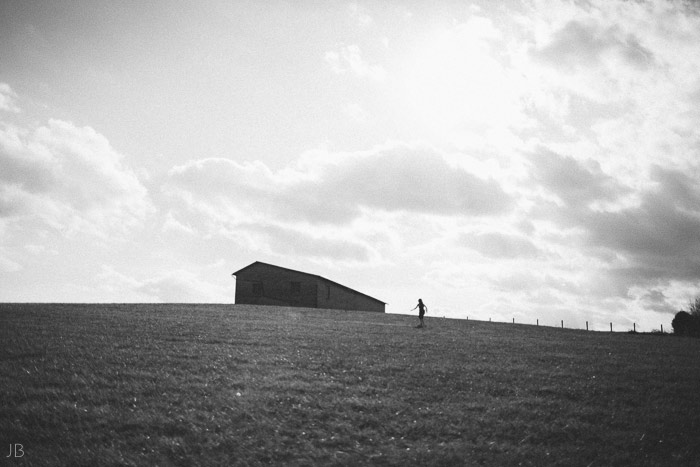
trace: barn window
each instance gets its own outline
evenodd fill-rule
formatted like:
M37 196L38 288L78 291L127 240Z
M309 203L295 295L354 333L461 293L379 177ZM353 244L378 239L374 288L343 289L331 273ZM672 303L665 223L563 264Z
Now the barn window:
M258 296L262 296L263 294L263 286L261 282L254 282L253 285L253 295Z
M291 282L291 293L294 295L300 295L301 291L301 283L299 282Z

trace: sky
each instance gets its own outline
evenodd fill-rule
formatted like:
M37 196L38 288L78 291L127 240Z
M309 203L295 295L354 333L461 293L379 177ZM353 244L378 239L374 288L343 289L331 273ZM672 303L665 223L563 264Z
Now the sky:
M440 316L584 328L627 330L671 330L672 316L700 292L700 5L685 1L508 1L504 2L314 1L8 1L0 2L0 302L234 302L235 271L257 260L321 275L387 302L387 312L409 314L420 296L428 307L428 317Z

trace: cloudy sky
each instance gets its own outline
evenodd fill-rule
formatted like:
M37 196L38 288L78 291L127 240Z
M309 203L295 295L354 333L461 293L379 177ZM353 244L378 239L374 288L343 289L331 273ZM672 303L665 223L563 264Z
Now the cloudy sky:
M692 2L636 1L386 2L16 1L0 2L0 301L127 302L233 302L235 283L231 273L256 260L316 273L386 301L390 312L407 313L422 296L432 315L525 322L606 329L614 322L618 330L670 328L671 317L700 291L700 7Z

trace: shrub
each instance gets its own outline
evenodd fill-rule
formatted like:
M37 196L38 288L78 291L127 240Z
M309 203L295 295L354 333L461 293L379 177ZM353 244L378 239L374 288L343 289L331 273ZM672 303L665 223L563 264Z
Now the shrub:
M700 315L696 314L694 315L682 310L675 315L675 316L671 323L674 330L674 334L681 336L689 336L700 337Z

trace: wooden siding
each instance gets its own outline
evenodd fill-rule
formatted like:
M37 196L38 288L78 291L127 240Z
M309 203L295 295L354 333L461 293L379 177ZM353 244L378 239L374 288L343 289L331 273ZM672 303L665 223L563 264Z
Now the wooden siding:
M308 307L317 308L317 285L316 280L310 280L309 275L299 272L280 268L262 263L255 263L237 274L235 301L238 304L251 304ZM293 282L298 284L298 292L293 293ZM262 289L260 294L255 289L257 284Z
M338 309L385 312L385 304L381 301L319 276L259 262L255 262L233 274L237 277L236 285L235 304L246 304Z
M385 312L385 304L380 301L364 295L329 281L321 281L318 288L318 295L317 302L319 308L340 309L368 311Z

